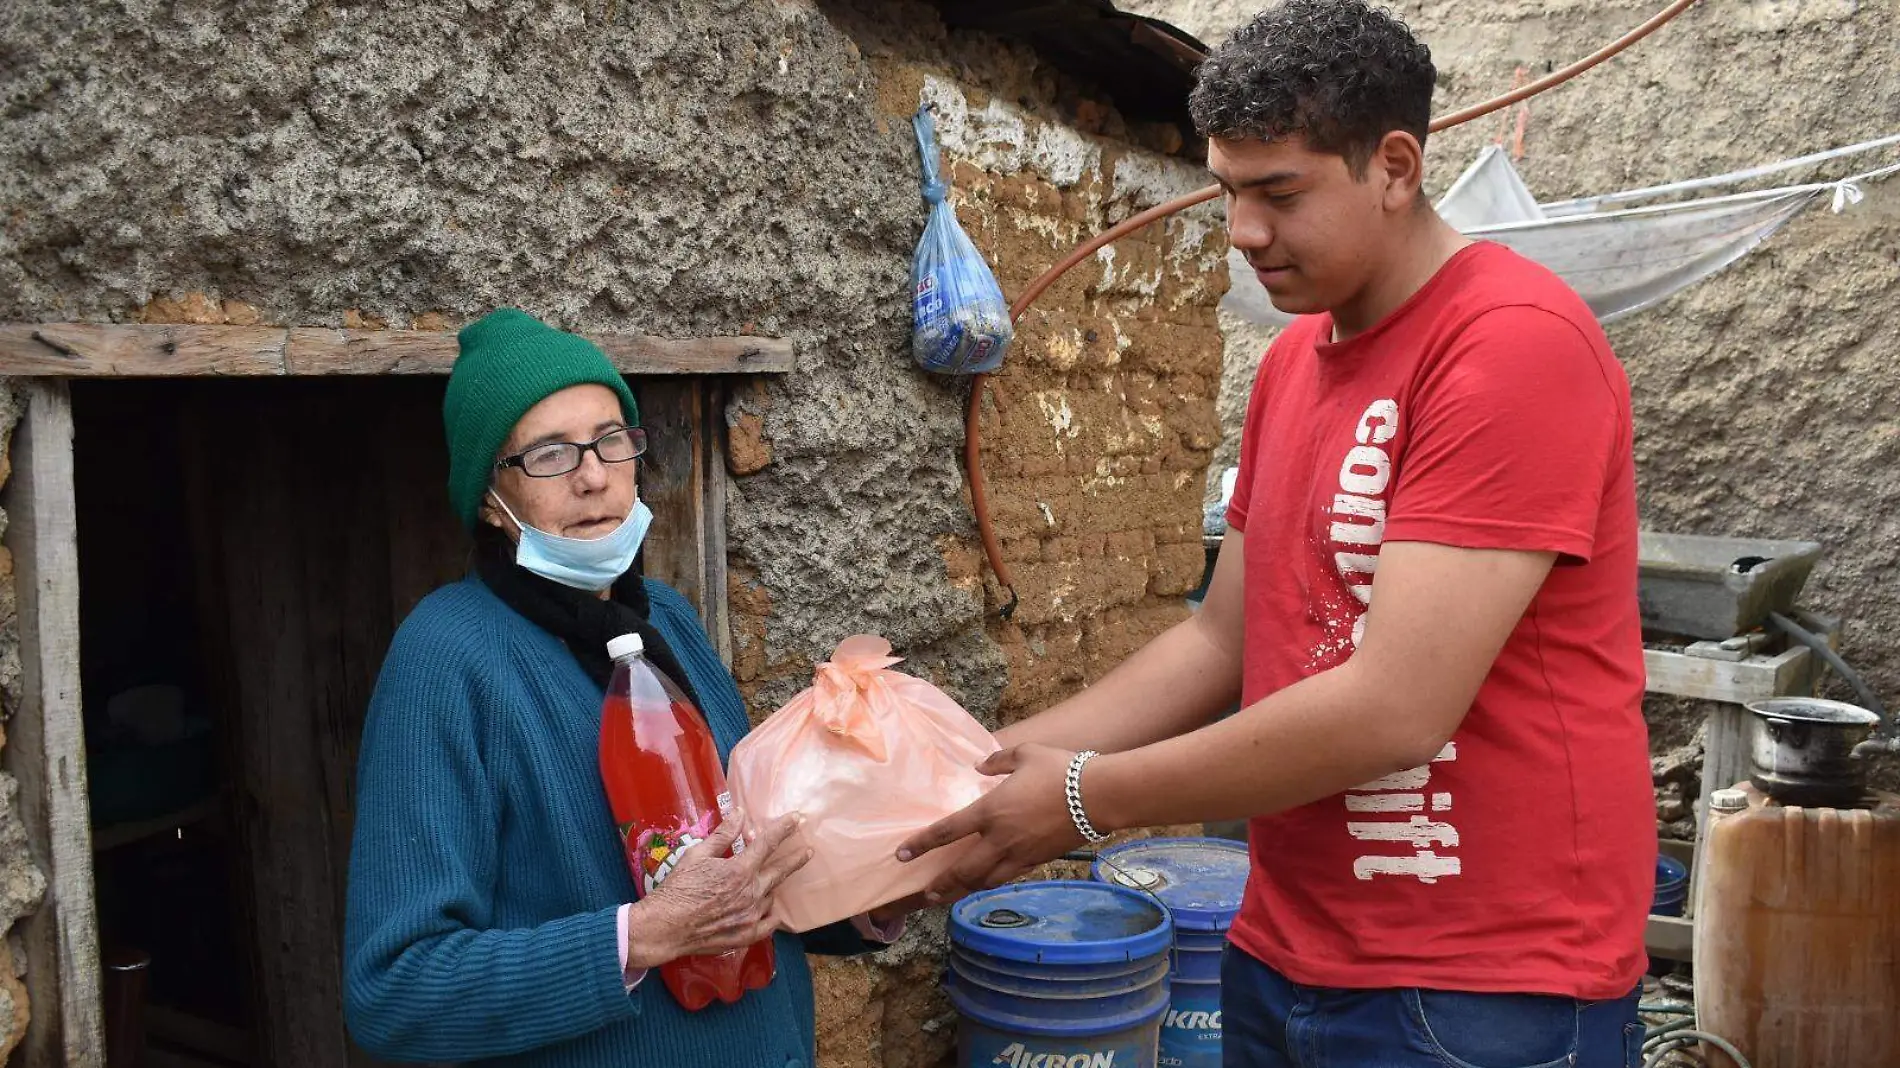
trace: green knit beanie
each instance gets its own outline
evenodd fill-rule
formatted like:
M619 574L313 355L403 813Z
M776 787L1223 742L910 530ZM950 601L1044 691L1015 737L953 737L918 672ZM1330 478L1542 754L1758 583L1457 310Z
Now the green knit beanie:
M443 413L450 464L448 487L451 505L466 527L474 530L499 450L524 414L543 399L563 389L580 384L603 384L618 393L628 424L638 424L638 407L626 382L598 347L584 338L553 328L519 309L502 308L463 328L458 334L459 352L446 388Z

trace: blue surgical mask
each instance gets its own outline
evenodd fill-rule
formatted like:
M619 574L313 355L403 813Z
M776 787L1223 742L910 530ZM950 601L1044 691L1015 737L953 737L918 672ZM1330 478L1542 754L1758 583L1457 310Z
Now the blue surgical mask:
M548 533L521 522L498 494L491 495L519 529L515 560L518 565L533 573L566 586L592 593L607 589L631 567L653 519L650 509L638 498L624 521L611 532L597 539L578 539Z

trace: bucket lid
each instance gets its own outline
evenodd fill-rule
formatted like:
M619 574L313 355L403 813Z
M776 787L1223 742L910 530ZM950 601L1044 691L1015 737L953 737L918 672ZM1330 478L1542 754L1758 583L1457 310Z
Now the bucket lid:
M1679 889L1686 884L1688 877L1687 867L1682 862L1665 855L1659 855L1656 864L1656 875L1658 891Z
M1091 871L1097 881L1155 894L1168 909L1177 927L1191 931L1225 931L1239 911L1250 866L1249 850L1239 842L1214 838L1156 838L1129 842L1101 852Z
M968 896L951 908L950 932L953 943L991 956L1014 961L1055 964L1089 964L1131 961L1167 952L1172 944L1172 924L1167 912L1146 895L1108 884L1071 880L1051 880L1010 885Z

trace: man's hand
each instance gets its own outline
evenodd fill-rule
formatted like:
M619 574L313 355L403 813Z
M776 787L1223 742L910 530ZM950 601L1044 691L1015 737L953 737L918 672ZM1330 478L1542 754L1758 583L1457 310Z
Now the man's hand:
M974 891L1001 885L1039 864L1058 858L1084 841L1067 812L1065 789L1066 770L1074 752L1037 744L1026 744L998 751L977 767L980 773L1009 776L978 801L909 838L899 848L898 859L905 862L974 834L979 838L961 859L927 888L926 901L934 905Z

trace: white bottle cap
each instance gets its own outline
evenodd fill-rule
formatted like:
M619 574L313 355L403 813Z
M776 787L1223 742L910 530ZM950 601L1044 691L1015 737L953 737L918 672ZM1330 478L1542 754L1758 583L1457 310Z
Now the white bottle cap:
M607 645L607 652L611 660L617 661L632 656L642 654L644 650L644 644L639 634L635 633L626 633L610 639Z
M1710 806L1713 811L1726 813L1739 812L1748 807L1747 794L1741 790L1729 788L1714 790L1710 796Z

